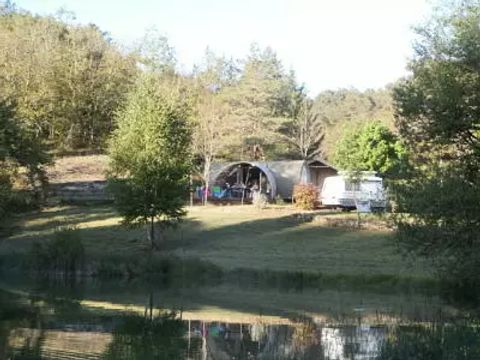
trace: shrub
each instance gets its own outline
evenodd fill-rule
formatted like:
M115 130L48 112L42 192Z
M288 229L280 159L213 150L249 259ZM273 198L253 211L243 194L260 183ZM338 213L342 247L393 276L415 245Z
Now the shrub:
M268 198L265 194L260 193L256 192L258 193L254 193L253 200L252 198L252 203L255 207L259 209L263 209L267 207L268 203L269 203Z
M296 207L305 210L310 210L315 209L318 197L318 189L315 185L311 184L297 184L294 186L293 195Z
M0 218L1 218L6 214L8 206L10 202L12 190L11 178L9 173L3 169L0 169Z
M19 186L20 179L14 170L7 167L10 166L0 160L0 220L8 215L27 211L38 207L39 202L34 191L26 185Z
M74 274L83 268L85 257L85 250L77 229L74 227L63 227L56 230L53 239L44 243L37 242L33 243L32 247L29 254L29 266L40 273L57 272L65 275L70 274Z

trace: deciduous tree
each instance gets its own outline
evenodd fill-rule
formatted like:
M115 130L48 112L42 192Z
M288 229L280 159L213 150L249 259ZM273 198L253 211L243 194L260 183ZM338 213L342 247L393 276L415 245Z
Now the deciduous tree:
M359 128L353 128L346 132L338 142L334 153L333 160L337 167L343 170L368 171L375 171L388 176L399 176L406 167L407 163L406 151L399 138L383 125L378 122L372 121Z
M39 200L39 196L43 194L44 187L46 184L46 179L44 167L49 161L49 157L41 140L29 126L19 118L15 108L15 104L6 100L0 100L0 217L6 214L10 206L15 205L13 199L14 190L13 186L15 181L18 181L24 173L29 189L35 197L34 200Z
M156 74L150 73L142 76L135 88L129 95L126 103L118 115L118 129L114 131L109 148L109 154L111 158L110 171L110 188L114 196L117 208L123 218L123 222L128 225L146 225L152 248L156 247L155 240L155 222L162 229L177 222L185 215L184 204L188 191L191 166L191 131L189 119L190 113L190 102L181 84L171 79L165 81Z
M416 55L410 65L412 75L397 86L395 93L398 127L415 157L416 173L397 188L399 211L410 214L407 218L398 217L398 237L404 248L434 259L443 278L451 279L470 288L474 285L478 286L478 271L480 267L480 214L478 205L480 201L480 56L480 3L476 1L461 1L454 6L440 7L427 23L417 29L419 39L415 47Z
M194 77L194 81L196 89L196 109L194 117L193 142L195 155L200 161L200 173L206 188L208 188L212 163L221 156L226 156L232 139L233 127L230 121L229 117L231 110L225 95L234 83L234 70L232 62L220 57L215 56L215 54L207 49L205 56L204 63L198 67ZM208 192L206 191L204 199L206 205L208 200Z
M388 87L384 89L360 91L355 89L349 89L329 90L323 91L315 97L312 110L324 126L324 139L322 143L322 153L326 158L331 160L337 143L344 133L350 129L360 127L373 119L380 122L392 131L394 128L394 112L391 91Z
M112 127L114 113L132 84L137 71L133 56L123 54L104 32L93 25L84 26L65 22L53 17L33 16L26 11L11 9L0 12L0 89L3 97L15 100L17 113L34 128L37 134L51 143L57 148L101 148Z

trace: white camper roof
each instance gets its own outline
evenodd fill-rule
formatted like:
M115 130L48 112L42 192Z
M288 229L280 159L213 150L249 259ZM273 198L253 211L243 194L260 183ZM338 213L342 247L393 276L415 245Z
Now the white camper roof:
M380 182L384 180L380 177L376 176L376 172L372 171L362 171L361 174L361 180L364 181L376 181ZM347 171L339 171L337 176L332 176L335 177L344 179L348 178L349 172Z

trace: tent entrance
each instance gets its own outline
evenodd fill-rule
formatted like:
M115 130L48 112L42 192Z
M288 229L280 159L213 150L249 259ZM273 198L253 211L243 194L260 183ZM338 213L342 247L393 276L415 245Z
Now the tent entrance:
M236 163L226 166L215 178L211 188L212 194L212 198L233 200L252 199L254 193L262 193L273 199L275 191L275 186L273 177L266 168L262 168L261 166L254 163Z

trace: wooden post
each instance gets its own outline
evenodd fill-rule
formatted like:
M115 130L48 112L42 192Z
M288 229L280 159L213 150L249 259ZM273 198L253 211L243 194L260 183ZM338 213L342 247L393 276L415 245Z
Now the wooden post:
M194 196L193 181L191 173L189 177L190 194L190 207L193 207Z
M262 182L262 171L260 171L259 176L259 189L260 193L263 193Z

